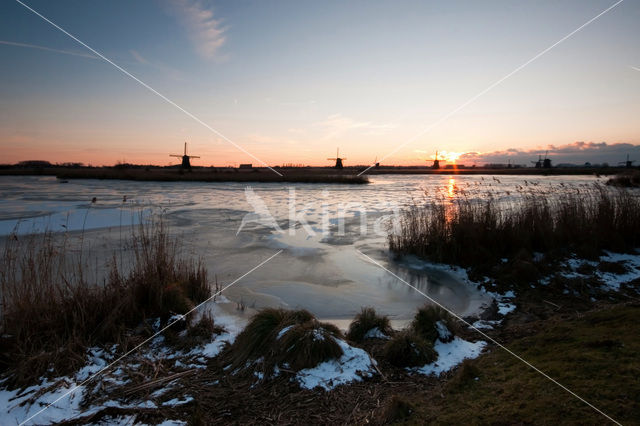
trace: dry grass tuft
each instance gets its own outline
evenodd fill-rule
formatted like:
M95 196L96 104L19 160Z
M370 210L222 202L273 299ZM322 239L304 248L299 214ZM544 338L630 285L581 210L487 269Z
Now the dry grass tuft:
M363 307L360 313L357 314L352 322L346 335L347 339L356 342L361 342L365 337L366 333L375 328L376 328L386 335L391 335L392 329L389 320L387 316L378 316L374 308L368 307Z
M433 344L423 338L410 330L405 330L395 335L390 341L385 344L383 351L383 357L391 364L397 367L413 367L426 365L436 360L438 356L437 352L433 349Z
M340 357L343 353L335 338L341 338L341 334L338 328L331 324L318 322L312 314L305 310L289 311L283 309L267 308L256 314L230 347L226 355L235 368L242 367L261 358L262 367L269 373L277 366L288 365L290 369L297 370L312 367L323 361Z
M435 305L426 305L418 310L411 324L411 330L426 340L433 344L439 337L444 343L452 340L456 331L458 330L458 325L455 319L445 310L439 306ZM446 330L441 328L446 326Z

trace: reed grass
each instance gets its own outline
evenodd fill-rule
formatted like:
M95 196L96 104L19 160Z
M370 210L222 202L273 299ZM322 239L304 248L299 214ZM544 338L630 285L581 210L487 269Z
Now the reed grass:
M635 188L640 187L640 171L636 170L632 170L621 173L607 180L607 185L621 187Z
M541 253L551 257L563 257L574 253L589 258L597 257L604 249L619 252L631 251L640 246L640 197L634 192L597 185L589 188L560 187L552 191L538 190L521 192L512 195L508 203L489 193L485 199L472 199L461 193L451 200L442 197L423 205L416 205L403 212L397 231L389 234L388 240L391 250L400 254L413 254L433 261L483 269L487 271L503 259L530 259L533 253Z
M206 270L200 262L180 257L178 240L170 237L161 219L133 227L130 244L134 256L126 274L113 256L110 272L101 284L89 279L87 261L72 250L68 236L49 232L19 238L15 235L7 239L0 261L1 310L0 315L0 374L8 379L4 384L20 386L30 384L45 375L54 377L71 373L84 364L86 349L93 346L121 345L126 349L151 332L148 319L160 318L164 324L173 315L186 313L195 304L207 299L210 293Z

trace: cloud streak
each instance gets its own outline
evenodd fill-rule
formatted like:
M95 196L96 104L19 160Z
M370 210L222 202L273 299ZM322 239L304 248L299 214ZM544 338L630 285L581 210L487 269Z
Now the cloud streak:
M184 81L184 78L181 72L173 68L160 63L154 62L148 59L134 49L130 49L129 52L135 61L137 63L157 70L162 72L169 78L179 81Z
M329 116L324 120L316 123L313 125L327 129L327 134L321 139L330 139L352 130L359 130L366 134L379 134L393 129L395 125L389 123L381 124L370 122L364 122L358 121L340 114L334 114Z
M19 47L34 49L51 52L63 54L73 56L86 58L91 59L101 59L96 56L92 54L73 51L69 50L57 49L39 45L24 43L0 40L0 45L5 45Z
M229 28L221 26L221 21L215 18L212 10L205 7L200 1L194 0L171 0L169 9L172 14L177 17L182 26L185 27L193 44L198 54L205 59L211 59L215 58L220 59L219 51L226 41L225 31Z
M562 145L550 145L541 148L529 149L512 148L504 150L483 153L479 152L466 152L459 157L458 163L476 163L480 164L491 163L510 163L531 165L531 162L537 160L539 155L544 156L547 150L554 164L569 163L580 165L589 162L593 164L607 163L613 166L625 160L627 155L631 156L630 160L640 160L640 146L628 143L587 142L580 141Z

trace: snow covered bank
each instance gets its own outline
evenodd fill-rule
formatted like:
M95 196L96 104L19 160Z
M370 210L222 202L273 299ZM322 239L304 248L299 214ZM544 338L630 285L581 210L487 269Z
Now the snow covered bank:
M438 354L438 358L435 362L416 368L411 369L411 371L427 375L437 375L450 370L461 363L464 359L472 359L476 358L481 354L487 343L483 341L471 342L462 339L458 337L454 337L452 341L445 343L439 340L434 344L434 348Z
M321 387L326 390L330 390L340 385L356 381L360 381L365 377L370 377L376 373L375 367L376 361L372 359L366 351L351 346L341 339L335 339L343 351L343 355L338 359L330 360L319 364L315 367L301 370L296 374L295 379L303 389L312 389L316 387Z
M42 378L39 384L23 389L0 389L0 424L5 425L22 423L33 416L36 416L25 424L47 424L72 420L98 412L107 407L128 408L153 408L186 404L192 400L187 397L178 400L174 398L167 401L162 400L163 394L177 385L176 381L167 381L164 387L148 395L147 399L139 400L124 400L121 391L118 397L110 397L109 392L116 390L130 383L131 378L127 376L126 370L136 370L143 361L151 364L165 362L178 372L196 368L205 368L208 359L217 356L225 344L233 341L245 322L240 318L225 312L221 305L229 302L224 299L218 302L208 302L203 311L211 313L215 319L216 325L225 327L225 333L213 336L210 342L184 353L166 346L163 336L158 336L137 352L108 368L99 376L94 376L122 356L122 350L116 345L108 349L90 348L87 352L85 366L72 375L53 379ZM109 419L109 423L119 421L126 423L125 418ZM176 420L166 424L185 424Z

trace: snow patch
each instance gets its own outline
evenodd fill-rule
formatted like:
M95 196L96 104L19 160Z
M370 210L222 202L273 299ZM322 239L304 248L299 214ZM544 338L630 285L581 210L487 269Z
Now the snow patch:
M334 339L343 351L343 355L339 359L335 359L323 362L319 364L315 367L301 370L296 374L295 379L303 389L312 389L319 386L326 390L330 390L340 385L355 381L360 381L365 377L369 377L375 374L375 361L370 357L366 351L351 346L341 339Z
M364 339L376 339L374 338L381 339L389 339L390 337L381 331L378 327L374 327L366 332L364 336Z
M498 312L499 314L504 316L512 312L516 309L516 305L511 303L498 302Z
M499 320L476 320L472 325L473 328L480 329L492 329L496 326L500 324L502 322Z
M627 269L627 272L622 274L618 274L607 272L598 272L598 276L603 283L605 287L611 290L619 290L621 284L635 280L640 278L640 255L634 254L626 254L606 252L605 256L600 257L600 261L612 262L616 263L620 262L624 264Z
M189 396L185 396L184 399L176 398L166 401L161 404L164 406L177 406L186 404L192 401L193 401L193 397Z
M473 359L478 357L487 344L485 341L471 342L455 337L452 341L445 343L438 340L434 345L434 348L438 354L438 360L422 367L408 369L411 371L427 375L437 375L450 370L459 364L465 359Z
M444 342L448 342L448 341L452 340L453 336L446 326L442 321L437 321L435 325L440 340Z

